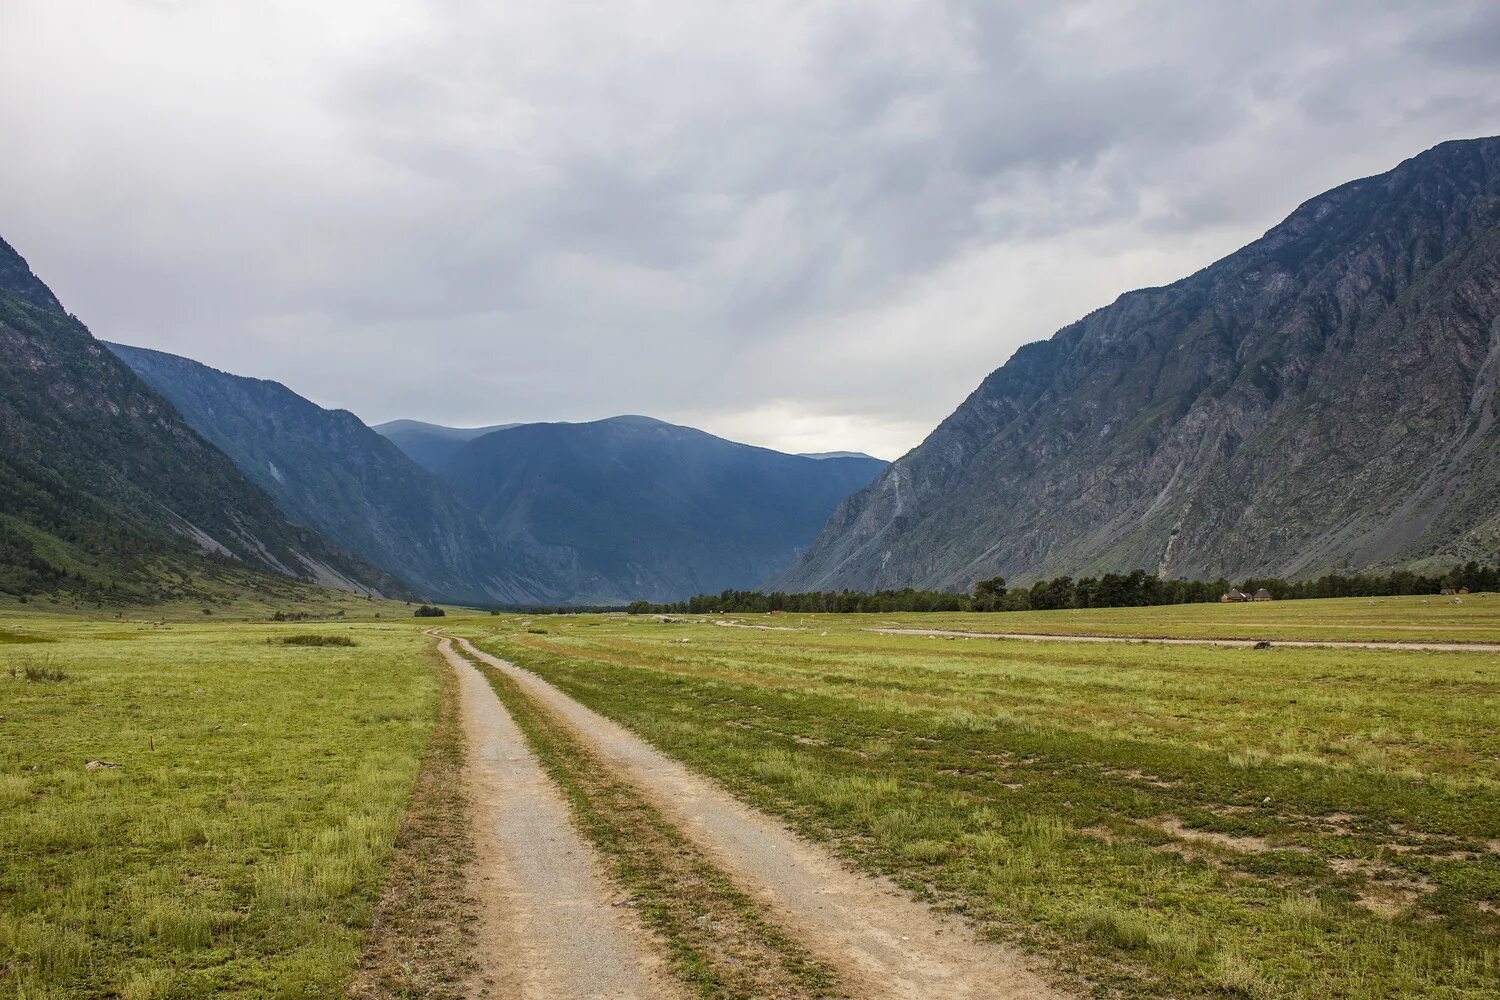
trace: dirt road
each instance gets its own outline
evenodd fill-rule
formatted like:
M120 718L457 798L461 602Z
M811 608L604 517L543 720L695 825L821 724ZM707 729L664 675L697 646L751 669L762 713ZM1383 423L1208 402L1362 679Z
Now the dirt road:
M572 725L581 738L642 791L700 849L757 899L781 928L837 970L851 995L872 1000L990 1000L1061 997L1009 949L980 940L963 921L935 913L886 881L850 870L824 849L803 839L778 821L743 804L719 786L660 753L629 731L569 698L536 675L459 641L467 652L513 677L527 693Z
M870 632L895 635L923 635L939 637L1003 639L1038 641L1157 644L1241 647L1253 647L1260 639L1238 639L1144 637L1097 635L1075 635L977 632L954 630L885 627L865 629ZM1500 643L1392 641L1286 640L1271 640L1274 647L1324 648L1462 652L1500 652Z
M480 902L479 972L475 995L538 1000L619 1000L685 997L632 911L611 906L614 893L588 847L571 823L567 804L530 752L522 734L478 671L452 650L449 638L442 638L438 647L459 678L469 756L477 858L471 885Z

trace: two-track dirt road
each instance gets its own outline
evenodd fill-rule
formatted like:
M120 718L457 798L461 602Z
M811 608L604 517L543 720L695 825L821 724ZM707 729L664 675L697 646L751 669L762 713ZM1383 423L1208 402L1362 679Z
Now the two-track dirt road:
M592 998L619 1000L687 997L633 913L610 905L614 894L591 850L570 822L567 803L545 773L489 685L469 662L452 651L450 639L442 638L438 648L459 678L470 771L469 780L476 849L474 893L480 904L479 972L474 995L510 998L573 1000Z
M888 882L850 869L822 848L804 840L780 822L744 804L715 783L662 754L629 731L575 701L533 673L489 655L458 638L464 652L512 677L528 696L567 723L583 742L643 793L704 855L733 877L779 928L836 971L846 995L875 1000L964 1000L1061 997L1020 956L1006 948L979 939L965 923L925 907ZM550 967L549 949L578 950L597 927L611 938L604 969L630 990L656 973L644 959L623 957L634 938L615 918L590 912L610 894L604 889L573 884L567 908L551 910L546 927L531 926L532 937L562 936L562 943L530 942L526 947L544 954L531 966ZM551 807L530 806L531 819L495 823L495 831L507 846L493 857L494 877L506 893L522 893L521 906L536 909L538 902L525 895L546 863L525 855L519 840L565 840L576 855L583 847L555 828L568 823ZM464 698L476 706L475 733L493 732L503 750L481 758L486 769L502 772L515 763L528 785L545 779L514 740L520 736L493 716L499 707L472 666L463 663ZM591 996L576 979L567 989L545 995L559 998ZM492 779L503 786L516 781L500 772ZM527 794L541 801L549 796L533 788ZM582 878L583 866L575 864L573 874Z

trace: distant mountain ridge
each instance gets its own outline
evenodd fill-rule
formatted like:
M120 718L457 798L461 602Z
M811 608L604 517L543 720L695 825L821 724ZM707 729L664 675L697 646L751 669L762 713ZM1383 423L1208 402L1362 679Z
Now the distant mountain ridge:
M497 424L483 427L457 428L408 419L398 419L371 426L372 430L391 441L416 463L429 471L434 471L446 464L449 459L469 441L494 431L507 429L520 425L516 423Z
M503 545L531 553L548 566L548 578L579 603L621 603L634 599L673 600L696 593L748 587L786 564L812 539L841 499L871 480L886 464L868 457L813 459L732 442L701 431L631 414L592 422L523 424L473 437L434 470L481 515Z
M270 497L246 479L226 456L192 430L175 409L127 368L68 313L12 247L0 239L0 589L21 594L63 590L101 600L155 600L194 593L194 580L221 579L254 589L266 584L246 573L276 573L359 592L400 596L410 593L400 580L331 544L311 529L286 522Z
M808 552L766 586L786 590L904 586L963 588L996 574L1016 580L1138 569L1173 577L1307 576L1325 571L1497 556L1500 542L1500 137L1444 143L1378 176L1348 183L1307 202L1257 241L1180 282L1128 293L1044 341L1022 347L922 443L840 507Z
M461 429L406 420L382 424L386 437L347 412L320 408L279 383L229 374L172 354L115 344L110 350L269 496L286 516L317 530L372 563L408 582L424 597L480 605L542 605L676 599L704 589L745 588L785 565L812 539L839 501L874 477L886 463L866 457L813 459L747 446L643 416L625 416L583 424L529 424ZM397 444L413 449L437 471L425 470Z
M359 555L401 577L425 597L461 603L504 604L555 601L564 596L549 587L522 553L500 549L479 519L443 482L411 461L398 447L347 411L320 408L279 383L229 374L176 355L110 343L108 347L144 380L173 403L196 429L234 460L242 471L275 499L288 518L310 525Z
M800 453L799 457L815 459L844 459L849 458L881 461L863 452L849 451L830 451L828 452Z

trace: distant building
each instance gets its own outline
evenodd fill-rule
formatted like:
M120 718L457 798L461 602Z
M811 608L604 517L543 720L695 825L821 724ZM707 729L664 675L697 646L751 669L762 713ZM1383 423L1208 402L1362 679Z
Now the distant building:
M1253 600L1258 602L1263 601L1271 601L1274 599L1272 594L1265 588L1260 588L1255 594Z
M1440 590L1440 596L1453 596L1456 592L1454 588L1449 587L1445 587Z
M1248 602L1252 600L1250 596L1235 588L1231 588L1229 591L1221 595L1220 603L1233 603Z
M1462 587L1458 589L1458 594L1462 595L1466 595L1470 594L1470 588L1466 587Z

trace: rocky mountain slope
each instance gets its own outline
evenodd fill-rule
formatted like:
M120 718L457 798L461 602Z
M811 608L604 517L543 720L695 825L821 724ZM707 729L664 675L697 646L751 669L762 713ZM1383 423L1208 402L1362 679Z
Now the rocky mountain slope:
M172 406L153 391L64 309L8 243L0 241L0 588L13 594L64 591L100 600L145 600L196 592L194 580L233 577L235 586L258 587L245 572L273 572L355 591L399 596L408 593L402 582L324 540L316 531L286 522L269 496L245 479L226 456L192 430Z
M788 563L814 536L840 501L870 481L886 464L872 458L808 458L735 443L695 430L644 417L627 416L587 423L526 424L476 437L451 456L438 473L480 514L505 546L535 553L547 563L549 578L578 602L617 603L636 599L669 600L730 587L747 588Z
M1018 580L1139 568L1173 577L1318 574L1322 571L1496 556L1500 539L1500 137L1444 143L1381 175L1351 182L1312 199L1256 242L1174 285L1133 291L1043 341L1021 348L922 443L840 507L806 555L766 585L788 590L911 585L958 588L997 574Z
M232 375L182 357L111 343L109 348L180 411L193 428L233 459L238 468L270 495L288 518L314 527L334 541L405 580L424 597L464 603L503 604L557 601L564 596L537 577L538 567L528 563L524 553L501 550L477 516L443 483L348 411L323 409L278 383Z

